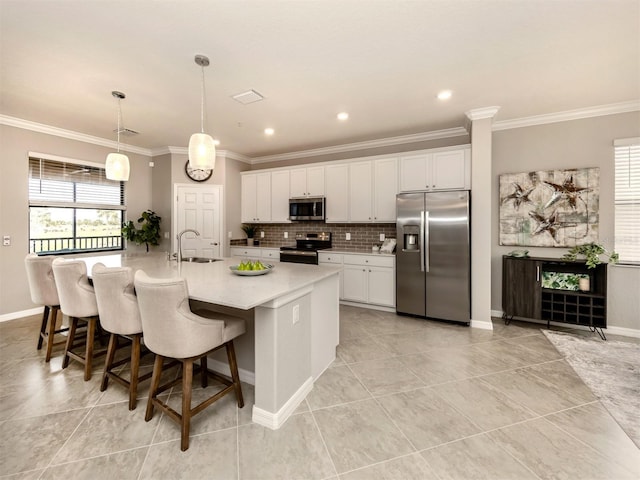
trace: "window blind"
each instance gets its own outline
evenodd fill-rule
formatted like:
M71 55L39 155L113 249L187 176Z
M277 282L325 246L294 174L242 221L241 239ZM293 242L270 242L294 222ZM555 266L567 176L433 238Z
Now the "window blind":
M630 139L618 140L614 141L615 164L615 233L614 248L620 257L620 263L640 264L640 137Z
M104 168L95 167L38 158L30 158L28 179L29 183L29 206L64 207L91 208L100 209L117 209L124 210L124 182L115 181L107 179Z

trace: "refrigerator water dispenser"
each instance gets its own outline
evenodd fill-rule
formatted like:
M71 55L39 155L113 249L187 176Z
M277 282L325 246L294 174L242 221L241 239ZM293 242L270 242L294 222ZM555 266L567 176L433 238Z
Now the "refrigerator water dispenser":
M405 225L403 228L403 239L404 241L403 248L405 251L410 250L419 250L419 226L415 225Z

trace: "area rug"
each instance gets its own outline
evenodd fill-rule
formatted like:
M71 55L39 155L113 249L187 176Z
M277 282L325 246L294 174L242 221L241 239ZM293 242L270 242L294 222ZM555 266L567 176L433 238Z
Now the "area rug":
M601 402L621 427L640 449L640 344L609 340L603 341L599 338L589 338L567 333L563 333L541 330Z

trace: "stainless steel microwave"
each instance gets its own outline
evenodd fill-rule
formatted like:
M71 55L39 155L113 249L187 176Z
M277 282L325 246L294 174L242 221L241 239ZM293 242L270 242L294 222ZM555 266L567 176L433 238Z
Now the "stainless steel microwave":
M292 221L305 221L314 220L325 221L325 197L314 197L312 198L298 198L289 200L289 219Z

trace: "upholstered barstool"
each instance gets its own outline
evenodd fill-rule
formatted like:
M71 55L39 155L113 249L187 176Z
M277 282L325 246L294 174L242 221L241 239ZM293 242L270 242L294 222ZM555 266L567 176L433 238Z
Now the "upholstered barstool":
M32 301L36 304L44 306L44 310L40 330L37 347L38 351L42 348L44 339L47 339L47 345L45 361L49 362L51 357L55 334L63 332L68 330L68 328L63 328L56 330L57 319L60 308L60 304L52 268L52 264L55 257L49 256L42 256L32 253L25 256L25 264L30 291Z
M99 356L106 351L94 352L94 338L99 325L98 309L94 290L88 279L85 261L79 260L67 260L59 258L54 260L52 265L62 312L70 318L70 325L62 367L67 368L70 358L84 364L84 381L90 380L92 373L92 361L94 356ZM85 344L85 357L72 351L77 346L76 337L79 322L86 323L87 328Z
M127 388L129 392L129 411L136 408L138 383L151 377L151 373L139 376L139 370L141 354L142 325L133 283L134 279L133 270L129 267L121 267L107 268L101 263L97 263L92 269L92 279L96 297L101 327L110 334L105 363L100 389L102 391L106 390L110 378ZM130 357L114 362L116 352L120 346L124 346L123 339L130 340L131 346ZM130 374L128 379L113 371L130 360Z
M145 344L156 356L145 418L147 422L153 417L154 407L157 407L169 417L181 425L181 450L186 451L189 446L189 434L191 417L227 394L235 391L238 407L242 408L244 404L236 361L233 339L245 332L246 326L243 319L211 312L211 318L194 314L190 309L186 280L180 278L160 279L149 277L144 271L137 271L135 275L135 285L141 317ZM224 384L224 388L192 409L191 401L194 363L200 361L201 382L203 388L207 386L208 375ZM226 349L232 380L207 369L207 355L222 347ZM180 383L182 380L182 407L180 415L157 398L158 394ZM160 379L165 358L178 359L182 364L182 378L160 386Z

